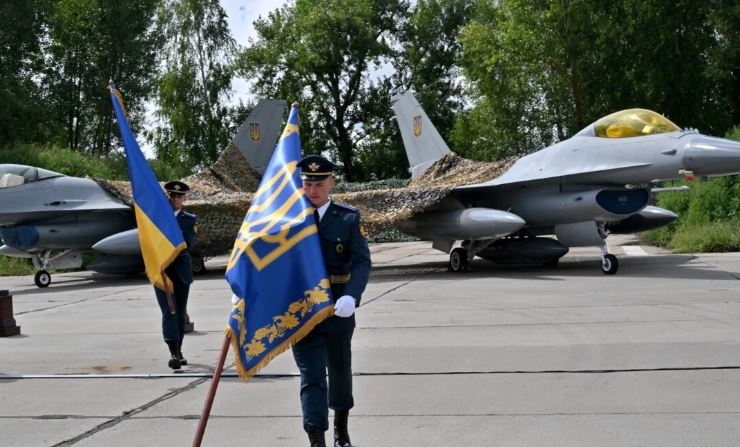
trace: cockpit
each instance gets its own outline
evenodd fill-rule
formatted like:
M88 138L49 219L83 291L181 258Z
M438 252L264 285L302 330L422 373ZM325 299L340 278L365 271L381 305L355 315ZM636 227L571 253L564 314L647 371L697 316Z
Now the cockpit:
M63 174L40 168L25 165L9 164L0 164L0 188L8 188L38 181L50 178L63 176Z
M583 136L594 136L604 138L623 138L644 136L681 130L678 126L663 116L650 110L636 108L624 110L605 116L581 131L578 135Z

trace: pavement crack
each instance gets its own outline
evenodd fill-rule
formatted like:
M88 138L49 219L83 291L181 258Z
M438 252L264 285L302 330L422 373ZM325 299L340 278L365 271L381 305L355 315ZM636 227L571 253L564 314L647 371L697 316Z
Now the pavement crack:
M206 377L194 381L180 388L172 389L165 394L145 404L131 410L126 411L122 414L99 425L75 437L53 445L52 447L64 447L71 446L102 431L110 428L136 415L145 411L153 406L185 392L189 391L206 381L210 380L210 377Z
M402 288L412 283L414 281L408 281L386 290L382 293L372 298L362 301L361 307L369 304L381 298Z

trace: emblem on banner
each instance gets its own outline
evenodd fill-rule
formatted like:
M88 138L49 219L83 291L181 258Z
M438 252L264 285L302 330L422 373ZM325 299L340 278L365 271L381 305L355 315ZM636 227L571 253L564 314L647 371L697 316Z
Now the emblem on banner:
M249 131L250 139L255 142L259 142L261 138L261 128L260 123L249 123Z
M421 115L420 115L413 117L413 129L414 135L418 137L422 132L422 119Z

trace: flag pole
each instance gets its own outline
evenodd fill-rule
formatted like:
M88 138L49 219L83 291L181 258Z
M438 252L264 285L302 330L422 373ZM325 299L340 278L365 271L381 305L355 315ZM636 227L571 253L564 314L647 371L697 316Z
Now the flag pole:
M217 365L213 375L212 381L196 432L196 435L192 445L194 447L200 447L204 434L206 426L217 388L221 375L230 344L230 333L227 332L224 338L224 340Z

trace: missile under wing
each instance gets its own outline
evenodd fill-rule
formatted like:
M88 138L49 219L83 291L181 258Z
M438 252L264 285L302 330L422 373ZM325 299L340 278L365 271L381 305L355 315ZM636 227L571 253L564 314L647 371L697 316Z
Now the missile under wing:
M143 261L141 257L133 210L130 201L102 186L103 182L85 178L74 177L31 166L12 164L0 164L0 238L4 244L0 246L0 254L12 257L30 258L36 270L34 281L38 287L46 287L52 282L48 269L78 268L82 266L84 253L92 251L92 247L104 240L112 241L113 249L86 266L92 270L107 273L129 273L143 271ZM259 172L261 162L271 156L278 138L286 101L265 99L260 101L241 127L227 151L234 146L252 169ZM194 268L202 267L203 258L224 253L207 251L233 245L235 233L224 231L217 235L224 240L219 244L205 246L205 251L194 253ZM239 187L240 178L228 179L228 188ZM215 171L210 167L204 171Z
M649 204L652 182L694 176L714 176L740 173L740 142L702 135L695 131L682 129L661 115L645 109L630 109L611 114L589 125L573 137L521 158L502 174L484 182L453 187L447 196L432 208L413 215L400 225L403 232L432 242L434 247L450 254L450 269L456 271L466 270L469 262L475 255L499 263L537 263L553 265L573 246L598 245L601 249L602 269L605 274L615 274L618 268L617 258L607 252L606 239L609 234L646 231L669 224L678 217L675 213ZM413 178L420 176L430 165L452 154L411 92L392 97L391 103L399 125ZM456 241L462 241L461 246L453 249Z

